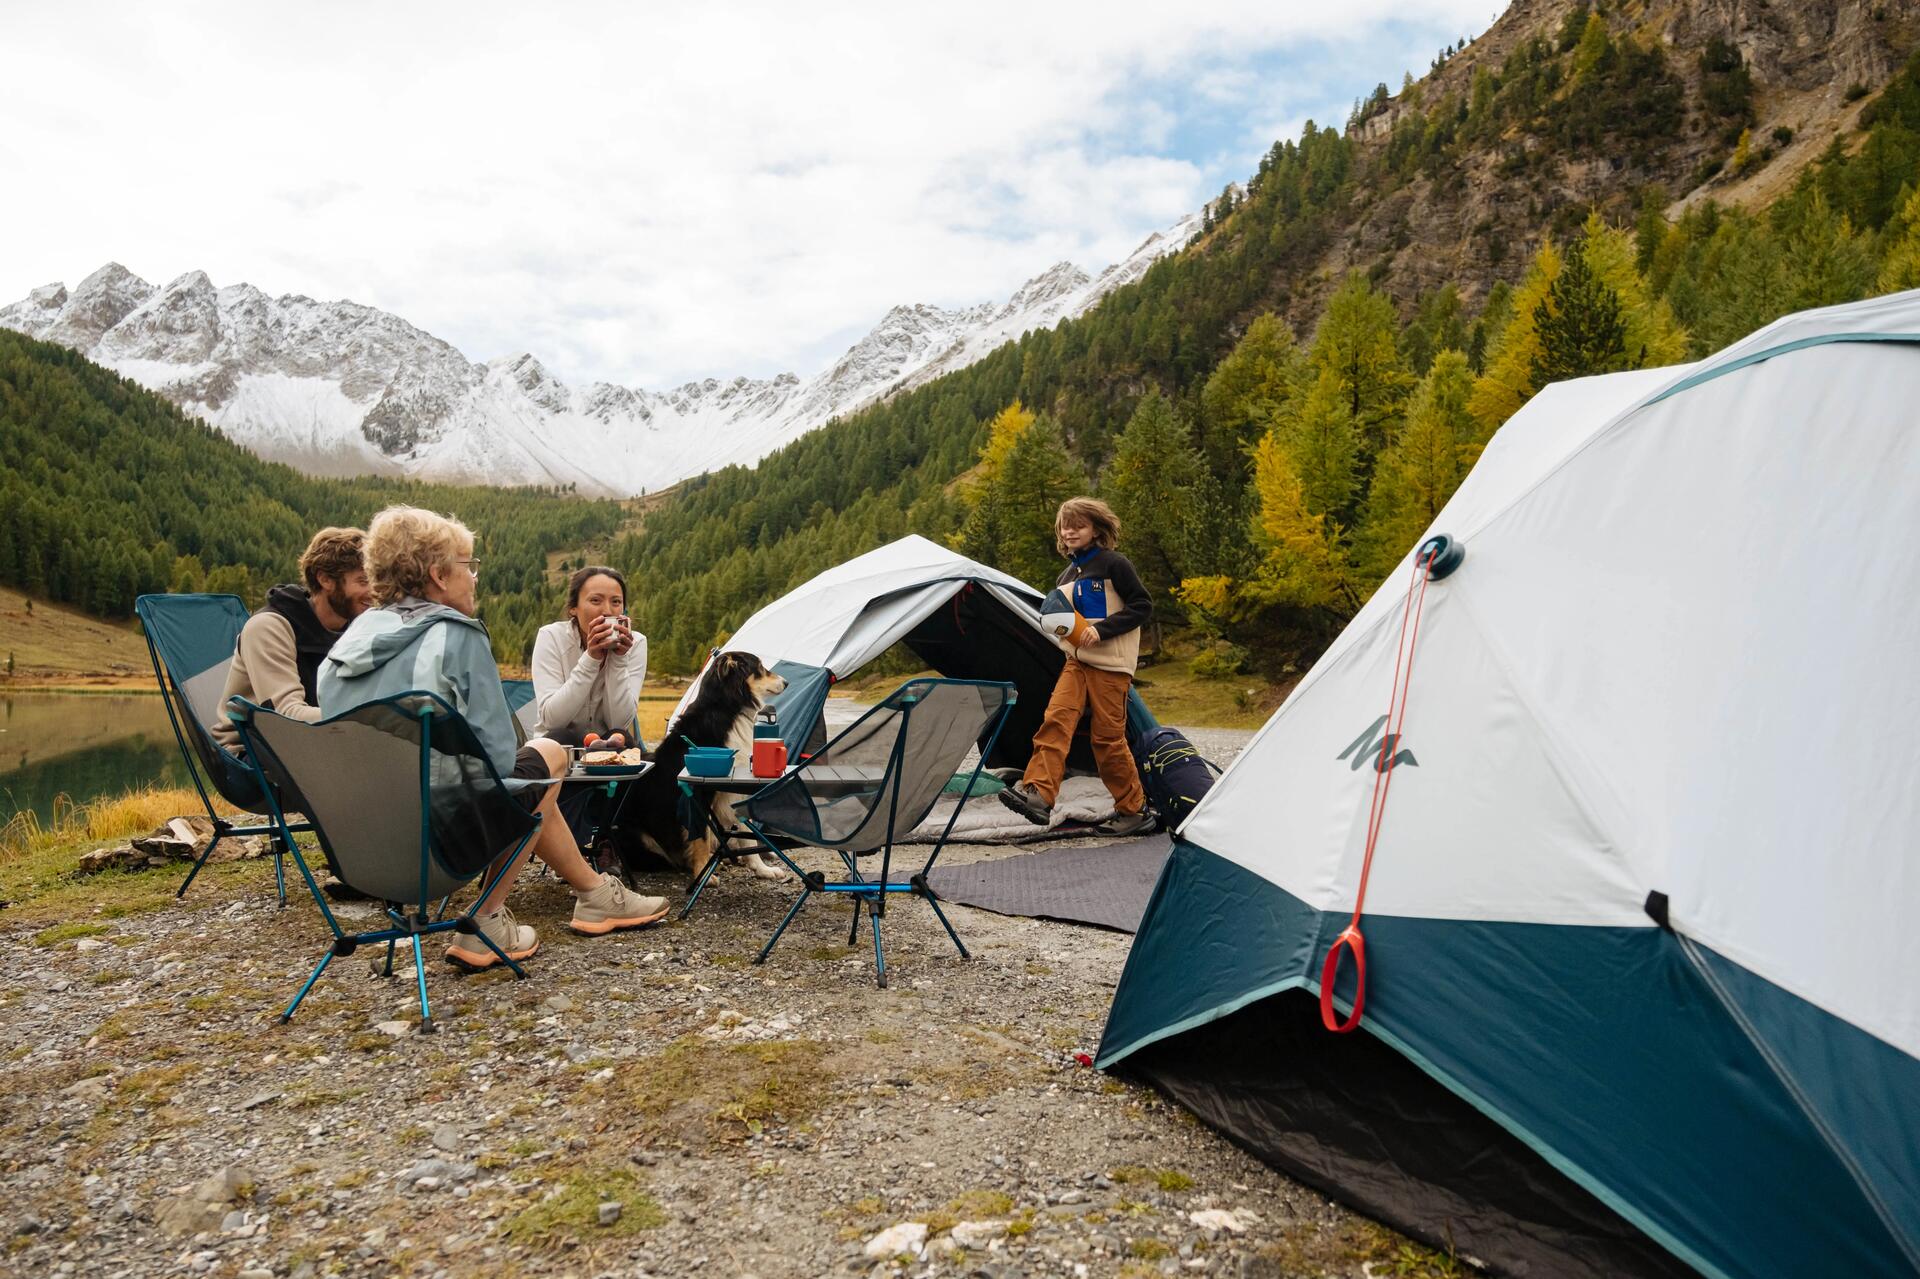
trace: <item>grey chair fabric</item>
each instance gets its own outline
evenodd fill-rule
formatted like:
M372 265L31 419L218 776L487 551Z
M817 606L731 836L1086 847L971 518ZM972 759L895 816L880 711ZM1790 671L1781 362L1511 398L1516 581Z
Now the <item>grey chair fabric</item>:
M923 820L966 758L997 723L1012 690L1010 685L942 680L912 680L804 761L788 780L749 800L745 807L754 820L768 830L857 855L878 851Z
M248 725L249 738L263 747L261 763L272 779L296 785L339 877L352 887L381 900L425 904L448 895L500 854L522 842L536 821L497 774L464 720L437 699L420 694L369 704L316 724L304 724L254 707ZM422 733L430 734L423 758Z

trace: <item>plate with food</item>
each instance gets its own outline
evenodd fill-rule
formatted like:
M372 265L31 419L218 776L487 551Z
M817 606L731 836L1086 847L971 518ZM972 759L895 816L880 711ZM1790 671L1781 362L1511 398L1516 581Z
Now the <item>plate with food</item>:
M639 748L627 748L623 750L600 748L584 750L578 757L578 771L591 775L599 775L629 772L645 763L643 754Z

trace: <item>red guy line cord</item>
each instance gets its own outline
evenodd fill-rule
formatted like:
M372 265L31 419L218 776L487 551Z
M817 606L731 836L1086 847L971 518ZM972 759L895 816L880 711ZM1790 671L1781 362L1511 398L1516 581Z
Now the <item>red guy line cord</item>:
M1365 943L1360 927L1371 868L1382 826L1404 720L1427 582L1431 580L1432 566L1441 549L1436 545L1417 557L1404 605L1385 732L1376 761L1376 777L1371 797L1364 856L1352 918L1327 952L1321 977L1320 1010L1324 1028L1335 1033L1349 1033L1360 1025L1365 999ZM1343 953L1352 952L1356 976L1355 994L1348 1019L1341 1021L1333 1004L1334 990Z

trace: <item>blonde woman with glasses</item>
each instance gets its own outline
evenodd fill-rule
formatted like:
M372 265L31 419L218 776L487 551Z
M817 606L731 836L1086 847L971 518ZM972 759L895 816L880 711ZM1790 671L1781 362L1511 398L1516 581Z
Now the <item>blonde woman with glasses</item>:
M380 511L369 525L364 555L376 606L354 620L324 661L318 683L321 711L328 716L412 690L440 695L467 721L501 777L543 781L560 776L569 763L565 748L550 739L537 737L518 749L487 631L476 615L479 568L473 533L458 521L418 508L399 506ZM555 804L555 786L542 786L521 792L544 819L532 852L570 886L576 899L570 927L591 936L653 924L666 915L666 899L640 896L588 866ZM483 932L516 962L539 949L534 928L517 923L505 903L515 876L503 875L476 913ZM450 962L473 971L500 962L482 942L461 936L446 954Z

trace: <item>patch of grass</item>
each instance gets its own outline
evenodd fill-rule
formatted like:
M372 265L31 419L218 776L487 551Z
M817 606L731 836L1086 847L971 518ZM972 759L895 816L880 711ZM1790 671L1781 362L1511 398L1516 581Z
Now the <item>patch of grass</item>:
M1189 1190L1194 1186L1193 1178L1176 1169L1161 1169L1155 1175L1155 1183L1162 1192L1177 1193Z
M711 966L732 968L743 967L747 965L748 959L745 955L733 953L720 953L709 956L707 963Z
M35 935L35 944L44 947L54 946L67 941L96 936L112 931L108 924L79 921L74 921L45 928Z
M1148 1237L1135 1239L1130 1244L1128 1250L1130 1256L1139 1260L1150 1262L1156 1262L1173 1254L1173 1249L1163 1240Z
M667 1220L657 1203L646 1192L638 1176L623 1168L578 1170L564 1177L545 1198L514 1215L500 1226L500 1236L514 1243L554 1246L601 1236L628 1236L660 1226ZM623 1204L620 1219L608 1226L598 1225L599 1204L612 1200Z
M863 1037L867 1042L875 1044L891 1044L900 1042L903 1037L900 1032L885 1027L869 1027L863 1033Z
M1021 1238L1031 1233L1035 1224L1035 1211L1031 1208L1022 1210L1008 1223L1008 1236L1014 1238Z
M541 1142L528 1138L520 1138L508 1144L506 1148L507 1153L516 1157L527 1157L541 1152L546 1148Z
M818 962L835 962L860 952L853 947L830 945L820 945L801 952L805 958Z
M150 1068L129 1072L120 1078L115 1096L120 1103L128 1105L142 1104L156 1107L168 1103L197 1068L193 1063L182 1063L176 1065Z
M365 1184L371 1177L371 1171L363 1168L352 1170L343 1174L334 1180L333 1184L336 1189L353 1189Z
M821 1067L827 1046L813 1041L794 1040L728 1045L684 1038L670 1045L664 1052L635 1065L624 1077L630 1103L642 1114L700 1122L713 1140L736 1141L762 1130L769 1123L794 1124L811 1116L825 1100L833 1077Z
M885 1210L885 1201L879 1197L869 1195L855 1201L850 1206L850 1211L866 1216L876 1216Z
M973 1189L962 1193L947 1204L946 1211L963 1220L1003 1217L1013 1212L1014 1201L1003 1192L985 1189Z
M114 969L106 969L94 973L88 979L90 984L100 986L116 984L133 978L137 975L128 970Z

